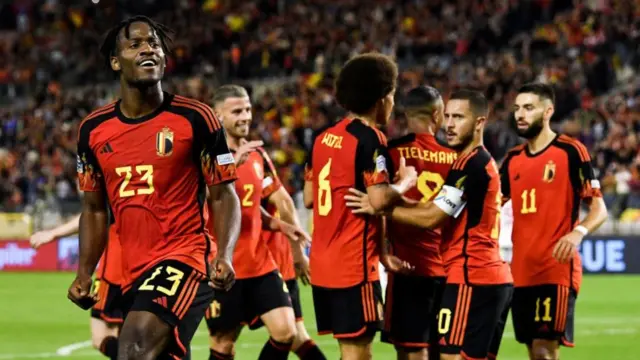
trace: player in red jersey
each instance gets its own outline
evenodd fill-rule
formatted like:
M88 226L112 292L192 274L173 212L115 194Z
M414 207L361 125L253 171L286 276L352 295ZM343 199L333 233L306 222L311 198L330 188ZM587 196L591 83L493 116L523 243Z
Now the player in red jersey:
M284 223L299 225L292 199L281 184L270 158L260 146L261 142L247 143L245 139L248 135L252 119L252 110L249 95L244 88L234 85L224 85L215 90L213 98L214 110L221 116L227 135L227 144L234 154L238 169L238 179L235 186L241 200L242 222L238 244L233 259L237 280L230 292L217 294L207 314L207 323L211 336L210 359L233 359L234 346L245 323L252 329L265 325L270 335L261 352L259 359L286 359L297 333L294 313L288 289L266 243L261 238L261 231L264 226L263 218L270 216L261 210L261 202L265 201L274 205L280 213ZM292 238L297 261L303 262L302 237L307 235L300 230ZM318 359L313 352L307 352L304 359ZM315 354L324 357L315 344L310 343L306 345L315 347Z
M382 297L378 271L382 226L380 219L352 215L343 198L352 187L368 193L375 209L383 209L401 198L402 194L415 184L416 176L414 168L399 166L399 184L390 185L386 161L387 149L385 135L375 127L388 121L394 105L394 97L398 66L390 58L379 54L363 54L350 59L342 69L336 82L336 97L339 103L351 113L347 117L318 134L314 141L305 176L304 200L307 207L313 206L313 239L310 256L314 303L318 333L323 334L332 333L339 343L343 360L370 358L373 337L380 327L383 316Z
M516 147L509 152L501 167L502 191L506 200L511 198L513 211L513 226L512 231L513 255L511 264L515 287L512 305L513 324L517 341L527 345L530 360L559 359L559 345L573 346L573 336L575 303L582 277L582 264L577 248L586 234L597 229L607 219L607 210L600 191L599 181L595 178L588 151L579 141L553 132L550 127L550 120L554 111L554 91L549 85L535 83L521 86L515 101L514 112L518 134L527 140L525 144ZM579 208L582 201L589 205L589 212L583 221L579 222Z
M120 256L121 249L115 228L110 225L107 246L99 261L94 282L94 293L98 296L98 301L91 310L91 318L90 327L93 347L107 357L113 360L117 359L118 343L118 334L123 321L122 310L120 306L121 292L120 284L122 275ZM35 249L45 244L79 232L79 214L65 223L55 228L34 233L30 239L31 244Z
M480 92L462 89L452 93L445 107L445 123L448 145L459 153L442 188L434 199L428 202L412 202L394 208L388 213L394 221L430 229L442 226L442 241L441 248L447 281L438 317L438 330L440 335L441 359L492 359L496 357L503 333L512 292L512 277L508 265L500 257L498 241L500 226L500 181L497 166L483 145L483 129L487 118L488 106L486 99ZM365 195L361 200L349 203L357 213L373 213Z
M101 49L111 68L119 74L121 99L94 111L80 124L78 140L78 172L81 189L85 192L80 221L80 257L77 275L69 290L69 298L85 310L98 299L90 293L91 276L105 247L107 235L107 201L113 211L115 226L122 248L123 290L125 318L119 340L118 359L184 358L190 342L213 296L213 288L228 289L233 284L234 274L231 259L240 226L240 211L239 200L232 183L236 179L234 159L226 144L224 131L210 107L197 101L163 92L161 86L169 40L166 28L145 17L134 17L121 23L109 31ZM218 243L218 251L211 265L207 260L211 250L203 219L203 205L207 188L211 196L209 204L216 214L214 230Z
M381 257L382 261L390 272L386 291L385 324L382 340L394 344L398 355L398 359L425 360L431 355L439 358L436 318L445 284L445 273L440 252L440 231L424 229L391 221L387 221L388 250L392 253ZM432 87L420 86L408 92L404 102L405 113L411 133L389 142L389 151L392 164L397 167L401 157L405 157L407 165L415 166L418 176L417 186L407 192L404 197L425 203L439 192L456 157L455 151L439 144L435 136L444 119L444 103L438 91ZM408 274L404 272L398 259L408 262L413 270Z

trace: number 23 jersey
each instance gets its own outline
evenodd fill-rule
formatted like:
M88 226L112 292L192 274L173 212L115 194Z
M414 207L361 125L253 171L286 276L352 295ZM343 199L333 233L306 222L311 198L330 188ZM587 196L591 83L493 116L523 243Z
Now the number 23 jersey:
M315 139L304 180L313 182L313 229L310 263L313 285L329 288L346 288L370 281L379 280L378 268L379 258L378 245L381 238L381 219L377 217L354 215L346 205L345 197L350 187L365 192L367 187L382 184L387 184L389 180L388 172L386 168L386 137L378 130L371 127L360 120L347 118L340 121L319 134Z
M106 106L93 112L80 124L78 140L78 158L77 169L81 190L88 192L104 190L114 214L115 224L122 248L123 284L124 288L156 263L168 259L180 261L206 274L206 260L211 247L204 231L203 206L206 194L205 187L236 180L236 170L233 157L227 146L224 131L210 108L206 105L194 100L165 93L163 104L151 114L135 119L126 118L120 111L120 101Z

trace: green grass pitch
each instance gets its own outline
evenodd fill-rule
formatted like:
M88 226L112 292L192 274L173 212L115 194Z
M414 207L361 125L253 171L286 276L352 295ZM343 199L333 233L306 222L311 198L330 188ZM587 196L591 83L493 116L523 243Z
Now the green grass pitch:
M78 360L101 359L101 355L90 347L89 314L78 309L66 299L66 290L73 277L71 273L0 273L0 360L52 358L61 358ZM596 360L626 360L637 359L640 348L640 276L607 276L586 276L577 305L576 336L577 348L562 350L562 359ZM337 346L334 340L328 336L316 337L312 303L309 288L301 287L307 328L330 360L339 358ZM236 359L256 359L267 337L265 330L251 331L245 330L239 340ZM503 360L526 359L525 349L514 341L511 325L508 325L498 359ZM206 327L201 325L192 342L193 359L208 359L208 341ZM374 359L395 359L393 348L376 340L374 347Z

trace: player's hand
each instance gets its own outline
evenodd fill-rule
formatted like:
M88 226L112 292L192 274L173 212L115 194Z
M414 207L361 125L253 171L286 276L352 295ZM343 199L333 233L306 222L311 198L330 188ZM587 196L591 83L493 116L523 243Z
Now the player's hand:
M210 280L209 285L216 289L227 291L232 287L235 282L235 272L231 263L232 262L228 260L223 258L216 257L211 265L210 274Z
M553 249L552 255L558 262L563 263L568 263L573 257L576 253L577 249L583 238L583 235L577 231L573 231L560 238Z
M76 277L68 290L68 297L71 301L84 310L90 309L93 305L99 301L97 294L92 294L91 291L92 284L92 280L90 276L76 276Z
M403 274L407 275L414 271L415 267L406 261L402 260L396 256L389 254L384 254L380 256L380 260L387 271L395 273Z
M264 142L260 140L254 141L247 141L244 139L240 139L240 146L236 150L234 157L236 166L238 166L245 162L250 152L261 146L263 146Z
M297 278L301 280L301 281L305 286L310 284L310 280L311 276L310 271L309 260L307 256L303 255L301 259L295 261L294 266Z
M311 243L311 239L310 235L306 233L303 229L297 226L287 223L283 221L279 221L280 231L290 240L296 243L301 243L306 247Z
M398 172L397 170L396 177L397 181L396 182L401 194L403 194L410 189L416 185L417 179L417 172L414 166L406 166L406 159L403 157L401 157L399 163Z
M41 231L34 233L30 238L30 243L33 248L36 249L42 245L43 245L52 241L55 239L55 235L50 231Z
M376 215L378 214L375 210L370 204L369 199L367 194L358 190L354 188L350 188L348 192L352 195L345 195L344 198L347 202L346 201L346 206L352 209L352 214L363 214Z

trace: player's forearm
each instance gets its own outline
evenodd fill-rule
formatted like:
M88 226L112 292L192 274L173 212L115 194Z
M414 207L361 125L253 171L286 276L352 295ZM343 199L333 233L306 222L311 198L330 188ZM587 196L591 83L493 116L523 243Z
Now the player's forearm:
M90 277L94 271L107 243L108 231L108 215L106 209L90 209L85 207L82 212L79 219L79 258L78 275Z
M608 215L605 202L602 197L593 197L589 206L589 211L587 215L580 225L585 227L588 231L590 233L598 229L606 220Z
M433 229L437 228L441 224L444 219L436 207L430 203L425 204L421 203L410 208L404 207L396 207L392 210L391 215L392 219L395 221L422 228Z
M226 259L232 261L233 254L240 231L241 217L240 202L232 184L221 184L210 188L210 194L211 208L214 213L214 226L215 236L218 241L218 256Z
M305 181L303 191L303 199L304 205L307 209L311 209L313 206L313 183L310 181Z
M261 212L262 228L264 230L276 231L280 231L280 225L278 219L277 219L272 216L262 207L260 208Z
M64 224L61 225L51 230L52 233L55 239L60 238L68 236L79 232L80 223L80 219L81 215L80 214L75 216L70 220Z
M283 187L280 191L284 192L283 196L279 196L275 198L274 204L276 207L279 214L281 220L287 223L301 228L300 223L293 200Z

